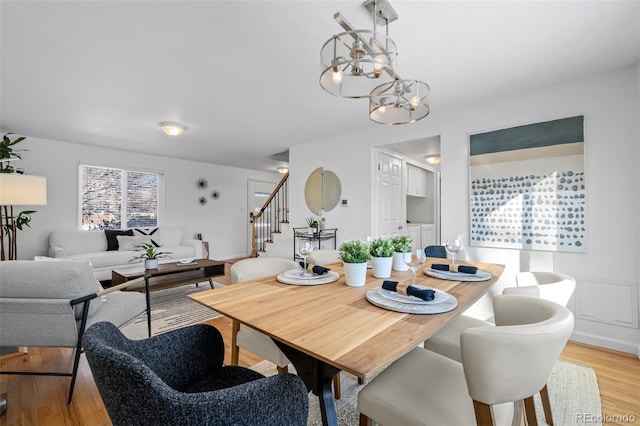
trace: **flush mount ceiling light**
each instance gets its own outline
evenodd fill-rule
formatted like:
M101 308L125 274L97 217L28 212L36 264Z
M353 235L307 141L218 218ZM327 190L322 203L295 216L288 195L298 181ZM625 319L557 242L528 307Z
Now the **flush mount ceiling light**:
M374 25L372 30L357 30L338 12L334 15L335 19L346 31L330 38L321 49L321 67L320 84L323 89L333 95L348 98L370 98L370 120L383 124L405 124L412 123L428 115L430 111L429 100L429 87L426 83L415 80L404 80L396 73L395 66L397 55L396 45L388 34L388 24L399 17L387 0L366 0L362 5L371 13ZM376 31L376 24L383 24L386 29L386 35Z
M432 154L425 157L425 161L430 164L435 165L439 164L441 162L441 158L440 155L436 154Z
M286 167L278 167L277 170L279 173L284 174L288 172L290 170Z
M188 127L181 123L169 121L163 121L158 123L158 126L163 130L165 134L172 136L177 136L183 133Z

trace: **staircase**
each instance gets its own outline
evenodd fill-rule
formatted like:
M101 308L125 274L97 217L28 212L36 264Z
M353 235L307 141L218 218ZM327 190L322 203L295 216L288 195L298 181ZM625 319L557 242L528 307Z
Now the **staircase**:
M289 221L289 210L288 183L289 173L287 172L282 178L258 213L251 214L252 232L252 244L251 257L258 257L260 253L267 253L268 244L274 243L274 234L281 234L284 225L288 227Z

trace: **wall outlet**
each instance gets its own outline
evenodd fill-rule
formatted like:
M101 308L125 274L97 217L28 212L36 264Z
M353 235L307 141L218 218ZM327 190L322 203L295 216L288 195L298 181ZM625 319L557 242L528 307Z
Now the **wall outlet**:
M349 205L348 199L341 199L340 204L343 207L348 207Z

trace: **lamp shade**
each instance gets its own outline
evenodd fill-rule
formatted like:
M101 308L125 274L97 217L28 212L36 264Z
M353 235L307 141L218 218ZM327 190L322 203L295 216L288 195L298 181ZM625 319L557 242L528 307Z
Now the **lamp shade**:
M325 43L321 51L321 68L320 85L324 90L333 95L346 98L368 98L375 87L381 86L387 89L392 87L396 79L394 68L397 53L395 43L387 35L367 30L355 30L341 33L334 36Z
M369 99L370 119L375 122L383 124L395 125L412 123L425 117L430 113L430 102L429 98L430 90L429 86L423 82L415 80L397 80L391 90L385 85L378 86L373 90Z
M39 205L47 205L46 182L45 177L27 175L16 173L0 173L0 205L7 206L20 205L18 206Z

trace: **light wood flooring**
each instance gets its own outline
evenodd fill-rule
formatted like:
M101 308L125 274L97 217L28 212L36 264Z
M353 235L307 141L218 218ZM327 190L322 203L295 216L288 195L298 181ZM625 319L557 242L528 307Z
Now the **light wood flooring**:
M111 425L110 421L94 382L84 354L81 359L72 405L65 404L70 378L56 377L16 376L0 375L0 395L8 401L7 413L0 418L0 426L27 425ZM602 412L609 420L604 424L621 425L640 424L640 361L636 356L572 342L568 342L561 358L567 361L592 366L596 372L602 400ZM0 369L5 370L22 370L30 368L34 371L71 371L73 350L58 348L28 348L28 356L17 356L4 358L0 362ZM230 343L231 321L223 316L207 322L220 330L225 342L225 363L230 361ZM242 350L239 363L244 366L250 366L262 360ZM224 282L229 278L228 265L225 278L217 277L215 281Z

